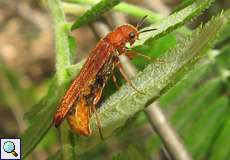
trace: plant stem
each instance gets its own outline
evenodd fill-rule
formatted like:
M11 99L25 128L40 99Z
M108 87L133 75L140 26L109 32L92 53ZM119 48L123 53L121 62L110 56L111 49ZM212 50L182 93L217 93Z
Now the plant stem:
M76 159L73 153L74 153L73 150L74 146L72 146L71 139L70 139L71 137L69 136L70 134L69 130L67 129L68 127L66 123L64 123L60 128L60 133L61 133L60 137L61 141L61 147L62 159L65 160L69 160Z
M56 67L58 82L59 85L63 83L65 79L66 75L66 72L65 67L69 65L70 65L70 61L69 57L70 55L70 51L68 45L68 29L67 24L65 20L65 16L63 11L62 8L61 4L59 0L48 0L48 4L52 15L53 17L54 24L55 38L56 59Z
M65 20L65 15L61 5L61 2L58 0L48 0L49 7L52 15L53 17L54 25L56 54L56 63L57 81L60 88L63 83L64 83L66 78L67 78L67 74L66 67L70 65L70 51L68 43L68 39L69 31L68 24ZM69 132L66 128L66 124L61 126L60 135L61 133L62 159L64 160L68 160L73 159L73 155L68 152L72 149L72 148L69 137Z
M154 129L158 134L163 142L168 151L173 158L173 159L180 160L192 160L191 156L190 156L181 140L178 135L175 131L174 129L166 118L161 109L156 103L153 103L147 107L145 111L145 112L148 117L151 124Z
M113 9L116 11L117 11L128 14L129 15L139 18L143 18L144 16L148 15L147 20L148 22L152 23L157 21L165 17L160 14L155 13L150 10L144 8L138 7L134 5L122 2L121 3L114 7ZM66 0L66 2L78 3L92 5L96 4L96 3L100 1L96 0ZM73 9L75 4L70 4L67 6L70 8L69 6L72 5L71 9L72 7ZM73 11L68 11L68 13L73 13ZM76 8L78 7L77 5Z

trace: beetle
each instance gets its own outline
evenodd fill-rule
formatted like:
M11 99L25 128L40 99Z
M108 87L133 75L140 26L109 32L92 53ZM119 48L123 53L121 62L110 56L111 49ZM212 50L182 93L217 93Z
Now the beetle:
M119 55L126 54L127 52L126 44L128 43L132 46L138 38L140 33L151 31L156 29L143 30L139 32L138 27L143 24L143 22L146 17L146 15L136 27L132 25L128 24L122 25L118 27L113 31L109 33L102 39L98 42L96 46L91 52L85 63L79 73L75 78L63 97L60 102L58 109L55 114L53 120L54 125L58 127L65 118L66 118L72 131L78 134L82 135L87 136L91 135L91 131L89 123L90 118L94 112L95 113L99 132L102 138L100 122L98 116L96 112L96 107L101 97L103 89L109 77L113 75L114 68L117 67L125 79L135 90L139 92L132 84L126 75L118 57Z

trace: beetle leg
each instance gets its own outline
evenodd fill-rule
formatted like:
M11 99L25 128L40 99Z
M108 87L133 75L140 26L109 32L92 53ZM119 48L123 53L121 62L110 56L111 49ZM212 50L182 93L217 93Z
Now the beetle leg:
M122 63L118 63L117 66L121 74L124 78L127 83L135 90L139 93L142 94L146 94L142 92L137 89L132 83L127 74L126 74L124 69L122 65L120 64Z
M115 75L113 73L112 78L113 82L118 90L120 89L120 86L119 86Z
M120 45L117 49L118 55L122 54L127 52L127 46L126 48L124 44Z
M164 60L159 58L154 58L141 53L133 51L130 51L126 50L128 51L124 54L130 59L131 59L131 60L137 56L140 56L147 60L151 62L156 62L156 61L161 63L165 63L168 62Z
M96 108L96 104L97 104L101 97L102 91L103 90L99 89L96 91L96 96L94 98L93 103L90 107L91 112L95 114L96 122L99 134L101 139L103 140L102 129L101 130L102 127L101 126L100 119L97 112Z
M129 51L124 54L131 59L132 59L137 56L141 56L142 57L149 61L154 61L154 58L151 57L137 52L133 51Z
M102 91L103 90L100 89L96 90L96 94L93 100L93 105L96 105L99 101L101 99ZM94 112L94 111L93 110L93 112Z
M90 106L92 107L92 111L94 112L96 120L96 122L98 130L101 140L103 140L104 139L102 133L102 129L99 117L97 112L96 109L95 105Z

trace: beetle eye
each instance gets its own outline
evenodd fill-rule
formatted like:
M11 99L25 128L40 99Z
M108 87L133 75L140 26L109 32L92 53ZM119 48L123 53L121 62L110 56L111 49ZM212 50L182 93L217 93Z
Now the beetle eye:
M129 38L133 39L135 37L135 33L134 32L130 32L129 34Z

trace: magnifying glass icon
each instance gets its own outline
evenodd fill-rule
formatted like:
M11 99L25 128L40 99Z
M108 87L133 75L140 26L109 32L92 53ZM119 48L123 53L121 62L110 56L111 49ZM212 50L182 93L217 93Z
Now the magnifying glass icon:
M3 149L5 152L13 154L16 158L18 155L15 150L15 146L13 142L9 141L5 142L3 145Z

